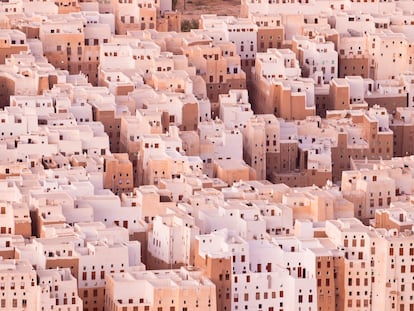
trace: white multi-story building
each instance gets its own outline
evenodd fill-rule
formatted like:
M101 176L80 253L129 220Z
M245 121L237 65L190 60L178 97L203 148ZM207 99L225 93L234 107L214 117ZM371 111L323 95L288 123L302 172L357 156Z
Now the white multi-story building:
M103 44L100 49L100 66L101 70L132 70L136 68L140 68L141 72L145 73L150 67L154 58L159 56L161 51L160 47L151 41L140 41L139 39L127 38L124 40L118 38L119 42L115 39L108 43Z
M253 115L254 113L248 100L248 94L247 90L230 90L228 95L220 94L219 96L220 114L220 118L223 122L227 128L231 129L235 128L239 128L243 131L248 121Z
M22 310L35 307L37 299L37 285L36 272L32 266L31 262L24 260L5 260L0 257L0 287L2 294L0 298L0 307L5 310L9 310L18 309Z
M408 59L408 46L409 44L404 34L398 33L394 33L390 31L384 31L367 35L368 49L371 56L371 63L370 65L374 73L371 77L375 80L395 79L401 73L405 71L409 62Z
M343 266L340 272L340 279L342 291L337 298L337 302L341 309L346 310L366 310L374 307L377 296L373 296L373 289L376 285L377 279L375 275L380 269L377 262L374 259L378 252L380 235L354 218L348 219L339 219L326 222L326 234L337 247L345 252Z
M199 271L196 270L191 267L185 268L183 267L179 270L132 271L123 273L113 273L107 277L107 281L105 302L105 310L120 311L132 306L137 310L170 308L168 310L195 310L193 309L217 311L216 304L215 285ZM136 292L137 288L141 289L138 296Z
M219 16L212 14L201 15L201 25L203 29L210 30L214 30L218 29L223 31L226 40L235 44L237 48L237 53L240 57L243 65L246 60L255 59L257 50L257 25L248 19L242 18L238 18L231 16Z
M193 218L187 215L180 213L174 213L176 214L161 215L154 217L152 230L148 234L148 251L155 261L159 261L160 267L176 267L182 265L194 265L194 260L193 256L194 250L194 240L196 235L199 234L199 230L195 223ZM150 261L150 267L155 267L158 265Z
M216 119L217 120L212 120L200 122L198 126L198 130L200 145L200 157L203 161L203 172L212 178L213 174L213 162L217 159L230 159L239 160L243 158L243 153L242 149L243 139L242 132L238 129L226 129L225 124L223 121Z
M79 311L83 310L83 303L80 297L78 296L77 281L68 268L63 269L49 270L40 270L36 271L38 279L38 300L36 306L37 310L46 310L59 309L63 311L68 311L72 310Z
M407 90L408 100L408 107L414 107L414 73L403 73L405 74L401 74L400 79L402 80L405 87L406 92ZM408 57L413 57L411 56L410 56Z
M372 308L376 310L388 310L393 308L398 310L414 308L414 302L410 293L410 289L412 285L411 281L413 276L414 270L413 260L414 256L413 237L413 232L409 230L400 234L395 228L388 231L382 232L383 236L375 246L375 252L372 259L375 266L374 274L375 282L372 283L372 291L373 301Z
M374 218L375 213L375 209L387 206L395 199L397 189L402 192L405 187L401 184L401 190L398 186L395 179L389 176L389 172L385 170L370 170L364 169L360 171L345 171L342 176L341 190L345 198L354 199L355 203L359 201L358 208L363 213L362 217ZM360 200L357 201L356 197L360 197ZM398 169L390 170L391 171L398 171ZM403 178L399 181L402 182Z
M334 47L334 43L330 41L326 41L324 37L318 36L313 39L311 39L301 36L295 36L292 41L293 49L296 53L301 65L302 71L304 71L307 76L312 77L315 83L318 84L329 83L330 80L338 76L338 54Z
M292 79L299 78L301 74L298 61L294 52L288 49L268 49L267 53L257 53L255 66L252 70L255 75L259 75L264 77L268 79L274 78L285 79Z
M207 260L219 258L223 260L229 260L230 269L221 280L230 280L230 310L249 309L264 309L279 308L293 310L316 308L316 283L311 271L306 271L307 264L312 265L312 262L303 261L303 267L299 262L297 267L293 265L291 259L302 261L305 257L297 258L291 250L284 250L278 244L268 240L255 240L247 242L231 231L224 229L206 235L202 235L197 238L199 245L199 255Z
M340 34L346 34L352 32L359 32L364 34L371 33L375 32L375 26L374 19L372 15L367 13L357 13L358 11L354 12L337 12L335 16L335 30Z

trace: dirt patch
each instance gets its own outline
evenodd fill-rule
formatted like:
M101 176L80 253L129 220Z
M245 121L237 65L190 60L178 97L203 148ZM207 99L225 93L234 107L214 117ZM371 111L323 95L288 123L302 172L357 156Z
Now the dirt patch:
M234 16L240 16L240 0L183 0L178 0L176 9L182 13L182 20L189 20L194 19L198 20L201 14L206 14L229 15Z

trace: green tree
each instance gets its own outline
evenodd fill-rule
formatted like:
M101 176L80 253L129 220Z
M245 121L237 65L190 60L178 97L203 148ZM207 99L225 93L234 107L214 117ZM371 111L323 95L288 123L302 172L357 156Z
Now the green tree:
M199 28L199 24L198 20L194 19L190 20L184 19L186 20L182 20L181 25L181 31L184 32L188 32L192 29L197 29Z

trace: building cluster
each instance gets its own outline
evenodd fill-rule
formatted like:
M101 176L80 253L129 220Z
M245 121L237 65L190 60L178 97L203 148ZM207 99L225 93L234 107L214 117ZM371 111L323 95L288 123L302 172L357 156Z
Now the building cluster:
M240 17L209 14L200 16L200 29L180 33L181 14L173 9L173 0L68 1L5 0L0 3L0 310L132 311L351 310L414 310L414 69L414 20L410 1L350 0L242 0Z

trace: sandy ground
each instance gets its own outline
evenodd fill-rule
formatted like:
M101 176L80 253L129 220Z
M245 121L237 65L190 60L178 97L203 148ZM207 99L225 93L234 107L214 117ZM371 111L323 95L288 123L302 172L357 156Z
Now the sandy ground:
M177 10L182 12L182 20L188 19L189 20L194 19L198 20L201 14L207 14L228 15L239 16L240 12L240 0L178 0L177 5Z

